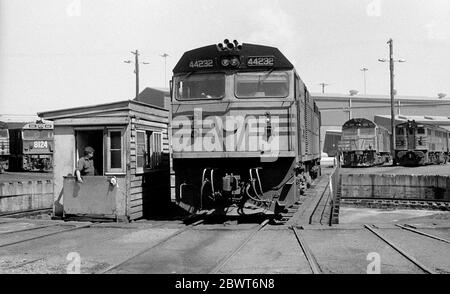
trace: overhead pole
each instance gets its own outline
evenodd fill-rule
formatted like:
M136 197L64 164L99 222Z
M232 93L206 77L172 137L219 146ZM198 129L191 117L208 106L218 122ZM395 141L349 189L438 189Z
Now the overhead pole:
M393 165L396 165L395 156L395 120L395 96L396 92L394 88L394 62L405 62L405 60L403 59L394 60L393 55L393 42L392 38L390 38L387 43L389 44L389 58L390 80L390 91L391 113L391 142L390 146L391 154L393 158ZM379 59L380 62L385 62L388 60L384 59Z
M131 53L135 55L135 66L136 84L136 92L135 96L137 100L139 93L139 54L137 48L135 52L132 51Z
M320 83L318 84L322 86L322 93L324 93L326 85L327 86L331 84L322 83Z
M136 100L139 94L139 55L140 55L137 49L135 50L137 51L131 51L131 52L135 57L134 66L135 64L135 71L134 69L135 77L136 81L134 82L136 83L135 90L135 96ZM131 63L131 60L126 60L123 62L127 63ZM147 62L142 62L142 64L150 64Z
M167 69L166 71L167 67L166 62L167 57L171 56L170 55L166 53L162 53L164 54L159 55L164 58L164 86L168 85L166 84L167 82Z
M363 68L359 70L363 71L364 85L364 95L366 95L366 71L368 71L368 68L364 67Z
M389 55L390 77L390 88L391 110L391 153L394 159L393 160L393 165L396 165L395 158L395 111L394 90L394 70L393 49L393 41L394 40L390 39L387 43L389 44Z

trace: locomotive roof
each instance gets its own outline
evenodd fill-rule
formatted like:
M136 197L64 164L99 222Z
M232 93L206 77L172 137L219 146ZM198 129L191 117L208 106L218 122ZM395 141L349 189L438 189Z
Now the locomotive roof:
M416 120L409 120L407 121L402 123L398 123L396 124L396 128L398 127L402 127L406 125L410 125L409 126L414 128L419 127L426 127L432 129L438 129L445 132L448 132L448 129L447 129L435 124L430 124L419 122L414 121Z
M294 68L291 62L275 47L243 43L241 49L239 50L235 48L231 50L222 50L216 45L210 45L185 52L174 68L173 71L174 74L181 73L186 73L196 71L213 71L230 69L221 65L220 62L221 58L229 56L234 56L238 57L240 61L239 70L266 70L270 69L281 70L283 69L288 70ZM273 57L273 65L268 65L248 66L248 59L252 57ZM189 64L192 62L199 61L203 61L205 60L212 60L213 62L210 67L194 68Z
M377 125L373 122L367 119L363 118L353 118L355 119L351 119L344 123L343 127L342 128L344 129L357 127L360 128L375 128L376 126Z

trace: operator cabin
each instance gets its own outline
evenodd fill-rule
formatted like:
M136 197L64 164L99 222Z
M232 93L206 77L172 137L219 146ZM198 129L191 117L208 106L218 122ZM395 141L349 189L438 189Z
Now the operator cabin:
M163 101L158 107L135 99L105 104L37 113L41 118L54 121L54 198L53 217L58 218L83 220L94 220L129 221L144 217L150 217L166 203L170 202L168 126L169 116ZM90 146L95 149L94 158L95 176L83 176L83 183L78 182L74 176L78 159L84 156L85 146Z

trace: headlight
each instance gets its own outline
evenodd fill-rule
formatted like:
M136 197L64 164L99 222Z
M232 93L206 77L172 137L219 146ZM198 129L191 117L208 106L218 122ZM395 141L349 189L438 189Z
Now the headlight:
M226 59L222 59L221 63L223 67L224 66L228 66L230 64L230 60Z
M231 61L231 65L234 67L236 67L240 65L240 63L238 59L237 58L233 58Z

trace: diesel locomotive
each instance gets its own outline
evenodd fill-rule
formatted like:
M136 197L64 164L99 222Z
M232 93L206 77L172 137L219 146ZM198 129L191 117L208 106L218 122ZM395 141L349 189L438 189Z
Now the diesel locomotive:
M245 214L264 213L276 215L284 211L298 199L299 178L316 177L320 172L320 113L307 88L292 64L276 47L226 41L185 52L174 68L171 83L171 165L172 201L191 213L208 210L229 213Z
M380 165L390 160L390 132L386 129L365 118L355 118L347 121L342 127L342 135L341 140L339 143L339 148L343 158L343 167L359 167Z
M10 141L10 149L11 151L9 169L11 171L39 171L50 172L53 168L53 150L54 146L53 131L53 124L40 121L35 121L37 122L25 123L19 128L9 129Z
M397 162L402 165L413 165L436 164L443 164L447 162L449 154L450 135L448 130L435 125L421 123L417 123L413 120L396 125L395 130L395 158Z
M10 154L9 147L10 147L9 132L7 126L7 124L3 122L0 122L0 173L1 173L6 170L8 170L9 164L9 158Z

